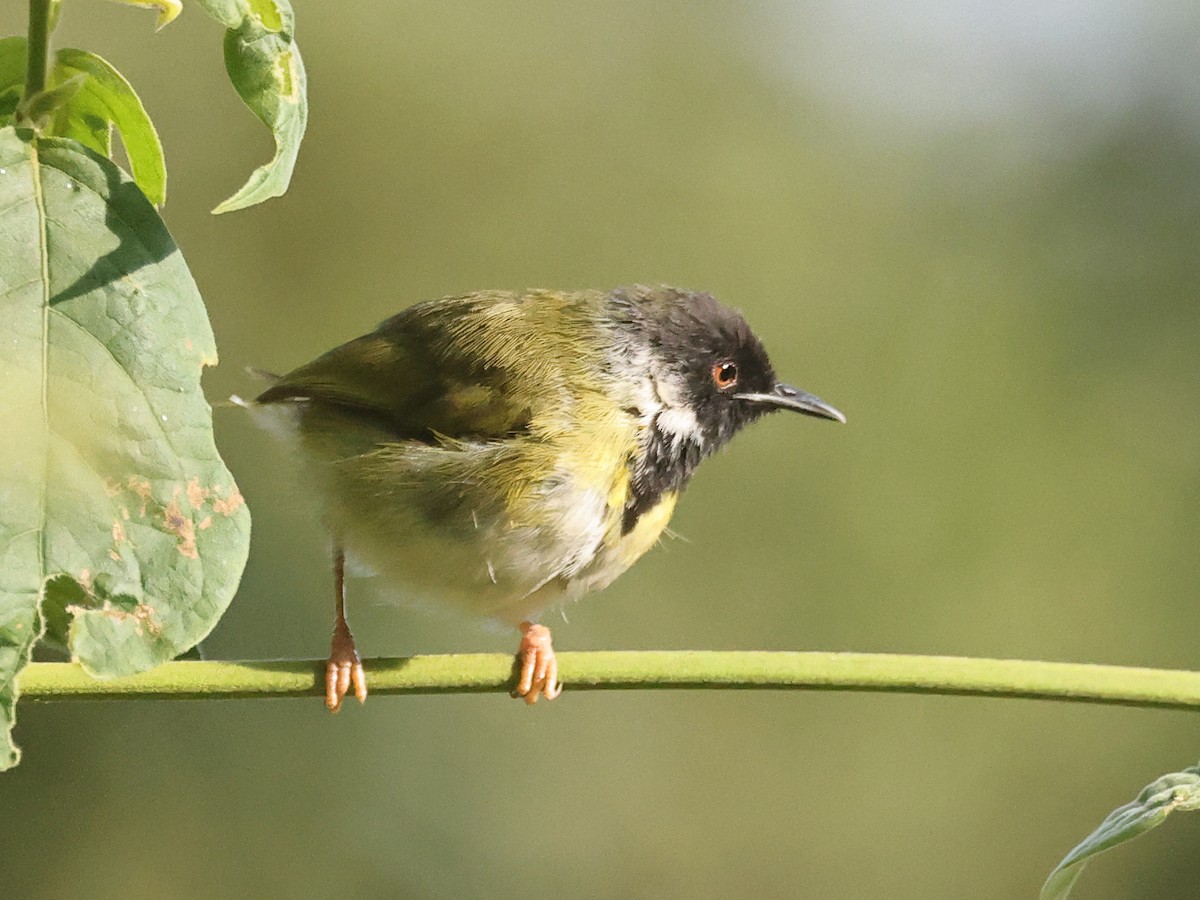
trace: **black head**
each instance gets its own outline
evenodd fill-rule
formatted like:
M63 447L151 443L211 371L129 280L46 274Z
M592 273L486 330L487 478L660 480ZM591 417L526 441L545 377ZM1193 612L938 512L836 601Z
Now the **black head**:
M741 314L718 303L711 295L672 288L637 286L615 290L611 297L619 328L641 349L655 403L640 473L644 489L680 489L702 459L726 443L741 428L769 411L784 409L844 422L842 414L816 397L778 381L766 351ZM640 477L635 471L635 491Z
M615 290L614 297L625 309L646 343L655 372L657 385L665 405L691 410L699 427L697 437L711 450L726 442L737 430L767 412L784 409L844 422L843 414L812 395L778 381L766 351L741 314L722 305L710 295L668 287L635 287Z

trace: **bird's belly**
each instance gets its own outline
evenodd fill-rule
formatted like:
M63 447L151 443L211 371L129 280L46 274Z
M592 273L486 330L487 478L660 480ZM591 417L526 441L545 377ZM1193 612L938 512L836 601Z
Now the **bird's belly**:
M620 532L628 481L624 452L595 452L596 443L580 442L586 451L581 459L555 447L461 442L451 447L382 442L369 427L356 434L354 420L348 419L335 431L327 426L298 430L315 464L309 472L322 497L327 528L358 568L380 576L404 601L435 608L448 608L511 625L534 617L543 610L607 586L657 541L674 507L674 494L643 514L627 535ZM529 484L528 471L550 472Z
M389 540L379 535L348 528L343 535L346 552L359 568L382 579L397 598L409 604L437 609L452 609L470 615L512 624L529 617L525 611L516 611L523 599L536 593L545 597L545 606L557 599L544 590L554 582L540 583L538 572L555 570L554 548L530 547L518 555L481 540L449 537L421 529L417 520L406 522L406 536L400 540Z
M348 555L397 590L400 599L415 605L448 608L508 625L535 618L543 611L607 586L657 542L673 511L676 495L670 494L640 517L636 526L624 536L619 533L620 509L613 511L603 493L584 487L565 489L559 481L544 524L518 524L509 515L468 515L456 522L431 522L420 504L388 503L386 523L366 520L349 510L338 526Z
M552 489L539 498L536 515L520 515L499 502L481 501L475 508L452 501L439 502L443 483L439 481L433 494L418 487L391 492L385 504L344 504L345 491L331 491L326 504L328 523L354 564L382 578L405 602L437 608L447 608L510 625L534 617L544 609L580 595L590 588L575 585L575 578L588 568L602 548L611 517L603 492L555 478Z

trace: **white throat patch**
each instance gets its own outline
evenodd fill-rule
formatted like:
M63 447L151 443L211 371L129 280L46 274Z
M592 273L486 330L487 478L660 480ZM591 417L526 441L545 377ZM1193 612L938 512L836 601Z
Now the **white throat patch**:
M677 448L687 442L702 447L704 443L704 435L694 412L686 403L682 381L677 375L659 372L650 376L657 408L651 419L657 426L658 430L668 437L673 447Z
M704 440L699 424L693 411L685 407L672 406L662 408L655 419L659 430L670 438L672 445L678 446L684 443L692 443L703 447Z
M688 443L703 447L705 443L703 432L694 412L687 404L682 378L659 364L647 347L618 346L616 370L642 373L628 399L639 412L643 427L655 427L668 438L674 449Z

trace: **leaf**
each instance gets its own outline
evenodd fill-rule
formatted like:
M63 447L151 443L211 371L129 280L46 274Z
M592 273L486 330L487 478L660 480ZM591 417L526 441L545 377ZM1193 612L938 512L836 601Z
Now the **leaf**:
M294 37L294 14L288 0L200 0L212 17L226 26L224 53L227 72L242 101L272 132L276 147L272 160L254 171L243 187L213 210L217 214L244 208L283 194L288 188L307 121L307 76Z
M1165 774L1143 789L1135 800L1114 810L1091 834L1067 854L1047 879L1040 894L1041 900L1066 900L1088 860L1095 855L1134 838L1158 826L1174 809L1193 810L1200 808L1200 764L1175 773Z
M51 77L51 85L59 85L86 76L77 92L60 105L45 131L49 134L74 139L101 155L111 158L111 131L114 124L120 133L135 180L150 200L158 206L165 202L166 177L165 160L157 133L143 105L127 80L104 59L87 51L65 48L57 51ZM0 125L13 124L12 115L22 92L25 74L27 43L24 37L0 38Z
M36 123L55 112L68 103L77 95L87 79L87 75L76 75L54 86L35 93L18 104L17 116Z
M76 140L98 153L107 156L111 154L110 129L114 125L120 133L135 181L153 204L160 205L165 202L166 172L163 150L155 129L143 105L127 80L104 59L87 51L65 48L57 51L52 78L59 81L83 75L87 77L83 88L57 113L50 129L52 134Z
M0 130L0 333L0 467L0 769L15 764L18 754L10 739L18 675L45 620L87 670L98 678L131 674L172 658L196 644L212 629L232 597L248 554L249 514L213 443L210 410L200 390L201 369L216 362L213 337L192 276L157 213L136 185L110 161L74 142L7 127Z
M180 0L110 0L114 2L141 8L154 9L158 10L155 26L155 30L159 31L174 20L182 12L182 5Z

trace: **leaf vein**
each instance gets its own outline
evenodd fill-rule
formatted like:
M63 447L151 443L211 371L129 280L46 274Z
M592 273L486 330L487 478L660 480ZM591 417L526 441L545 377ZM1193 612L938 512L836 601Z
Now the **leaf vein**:
M133 388L137 395L143 399L153 421L164 443L174 449L175 443L155 414L157 407L121 361L116 357L111 348L78 322L65 313L51 308L51 312L57 314L60 319L71 324L83 335L101 348ZM51 428L47 421L47 429Z
M90 193L107 206L106 214L112 219L124 226L128 237L140 247L144 253L144 264L151 263L158 258L154 252L139 235L137 228L130 224L115 207L110 199L88 184L72 176L60 167L50 162L45 165L59 172L69 179L81 189ZM95 151L87 150L87 154L91 155ZM136 181L131 183L136 187ZM64 225L57 221L55 224ZM127 272L123 274L132 274Z
M50 300L48 243L45 203L41 182L41 160L36 143L30 143L31 173L35 204L38 216L40 277L42 288L41 369L40 401L43 429L49 430L49 322ZM38 525L40 536L38 543L38 573L43 580L46 576L47 547L46 543L47 489L49 473L49 455L47 446L43 459L42 474L39 487L39 502Z
M13 202L6 205L0 208L0 215L2 215L10 210L22 205L23 204L28 202L28 199L22 197Z

